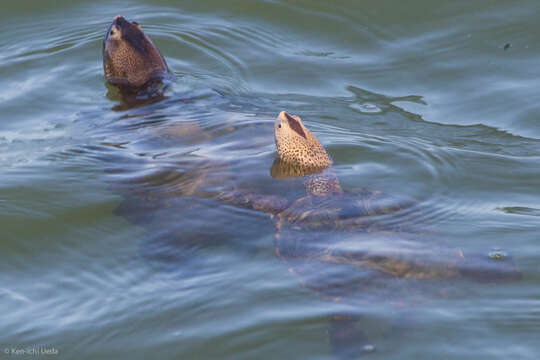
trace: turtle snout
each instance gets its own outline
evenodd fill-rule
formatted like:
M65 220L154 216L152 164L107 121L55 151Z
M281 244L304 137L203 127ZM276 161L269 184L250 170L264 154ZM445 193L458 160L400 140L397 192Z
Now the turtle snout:
M125 18L119 15L118 15L114 18L113 25L114 25L120 28L128 23L126 19L125 21Z

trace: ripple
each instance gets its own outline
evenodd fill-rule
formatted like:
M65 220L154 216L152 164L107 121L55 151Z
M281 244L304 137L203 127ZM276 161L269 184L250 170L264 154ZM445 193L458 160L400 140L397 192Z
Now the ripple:
M65 357L84 357L92 353L104 358L125 358L126 349L140 357L188 358L196 353L205 358L273 357L331 358L327 334L333 330L335 316L359 316L354 325L369 330L395 323L407 330L373 340L377 355L398 350L408 359L431 352L436 356L453 353L434 333L493 357L511 357L513 350L535 359L538 286L531 286L537 279L538 162L540 158L535 93L537 55L531 51L536 40L534 4L493 3L489 6L444 4L381 4L371 6L326 2L303 4L288 1L230 2L208 1L163 6L136 4L64 2L63 6L34 3L38 10L11 17L10 10L23 5L14 3L2 10L0 49L0 163L5 171L0 186L0 210L3 222L0 300L7 310L2 330L6 343L57 344ZM283 264L275 254L275 222L259 212L234 209L217 201L216 194L233 187L296 199L306 195L302 179L274 179L270 171L275 155L272 121L281 109L300 115L334 157L334 170L346 192L359 187L382 191L403 207L401 211L372 217L381 227L400 228L408 237L383 233L301 232L299 238L326 244L337 237L344 250L426 258L438 245L450 249L440 263L456 258L457 248L483 254L468 270L481 271L489 258L512 261L527 275L525 282L507 285L432 282L424 287L418 282L402 282L331 266L307 266L305 274L293 274L299 266ZM101 41L108 24L118 12L139 22L160 48L177 77L161 101L137 107L117 107L119 98L107 97L101 62ZM342 284L345 300L325 298L325 284ZM393 304L396 292L403 295L403 312ZM365 285L364 292L349 291L351 284ZM381 287L369 288L373 277Z
M350 105L351 108L358 111L362 113L381 113L382 111L379 107L371 103L357 104L356 105L355 103Z
M540 217L540 209L535 208L523 207L516 206L512 207L507 207L497 208L497 210L501 211L508 214L522 215L529 216Z
M4 288L0 288L0 296L5 296L15 301L21 302L20 301L28 303L32 301L25 296L20 293Z

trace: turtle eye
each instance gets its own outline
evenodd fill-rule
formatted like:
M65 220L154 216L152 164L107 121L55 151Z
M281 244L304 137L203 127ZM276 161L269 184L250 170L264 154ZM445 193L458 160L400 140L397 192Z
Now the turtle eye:
M112 29L110 32L111 37L112 36L114 35L114 31Z
M281 128L282 127L280 123L278 126L278 128Z

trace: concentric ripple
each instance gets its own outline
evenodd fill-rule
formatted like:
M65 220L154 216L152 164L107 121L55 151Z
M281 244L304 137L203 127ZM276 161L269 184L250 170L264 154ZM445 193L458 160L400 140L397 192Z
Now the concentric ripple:
M0 326L0 348L58 347L62 358L114 359L183 358L331 359L359 352L374 358L538 359L539 282L538 261L540 127L537 120L538 32L536 2L409 2L217 1L194 2L148 1L32 1L3 3L0 13L0 144L0 304L4 314ZM276 155L272 123L281 109L299 115L335 160L332 169L346 195L333 204L339 211L329 213L341 226L322 226L325 218L310 217L311 224L296 224L262 212L225 203L222 196L238 190L295 202L306 197L304 178L271 176ZM159 102L133 105L122 101L121 94L105 84L101 56L103 35L116 14L138 21L162 52L175 76ZM400 209L364 215L357 206L361 194L384 194L380 207Z

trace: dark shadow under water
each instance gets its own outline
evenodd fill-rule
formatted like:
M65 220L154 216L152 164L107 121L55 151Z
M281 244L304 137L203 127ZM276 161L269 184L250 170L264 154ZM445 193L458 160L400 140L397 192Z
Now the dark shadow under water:
M258 246L271 246L252 239L275 237L274 250L283 264L288 267L301 285L314 291L329 308L329 338L335 355L341 359L351 359L374 352L381 337L398 336L403 332L403 320L426 304L446 298L452 293L457 281L490 282L500 283L519 280L521 276L510 257L493 258L487 255L472 254L437 242L432 235L422 236L421 229L404 232L401 228L416 205L399 203L404 212L368 213L357 207L366 202L366 190L347 192L334 205L339 205L340 211L330 214L330 225L320 225L308 214L308 223L281 221L279 215L270 217L243 202L223 202L223 194L233 191L253 191L234 181L243 176L234 169L238 164L234 161L222 161L187 154L173 161L142 158L132 163L122 163L121 157L111 160L110 175L114 178L111 187L125 199L114 213L143 228L146 236L140 247L141 256L163 271L173 274L179 279L213 271L212 264L219 260L220 248L227 247L248 255ZM290 186L290 177L297 179L286 200L289 204L306 196L303 181L304 177L317 176L315 171L309 175L276 159L270 168L270 162L249 170L248 176L255 177L271 174L274 190L262 189L266 196L284 195L280 187ZM122 111L157 103L166 99L162 87L156 87L154 95L147 97L120 89L114 90L120 102L113 110ZM207 134L198 138L200 147L211 145L216 137L243 131L241 127L234 127L228 132L213 133L202 126L197 126L197 131ZM382 308L398 317L391 321L374 316L373 308ZM348 228L346 224L363 216L360 226ZM158 147L163 147L163 138L151 132ZM321 210L322 203L303 209L307 212ZM342 221L344 227L335 227L335 221ZM179 137L178 142L188 141ZM236 207L249 211L239 211Z

